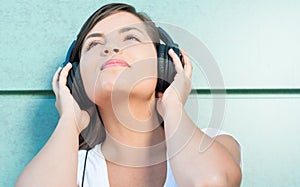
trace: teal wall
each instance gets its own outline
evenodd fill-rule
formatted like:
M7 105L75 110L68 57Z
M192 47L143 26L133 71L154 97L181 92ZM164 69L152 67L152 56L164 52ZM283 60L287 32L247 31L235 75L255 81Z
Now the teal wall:
M300 42L300 2L296 0L266 0L262 1L256 0L220 0L206 1L202 0L176 1L172 0L158 1L147 1L129 0L123 1L135 6L137 10L146 12L155 21L170 24L182 29L187 33L196 37L205 45L214 58L222 72L225 86L228 91L226 98L226 109L222 127L226 131L233 133L239 140L243 146L243 179L242 186L248 187L257 186L300 186L300 148L299 144L300 120L300 55L298 46ZM40 0L22 1L16 1L0 0L0 52L0 125L1 129L0 138L0 186L11 187L20 173L48 139L55 127L59 117L54 106L55 99L51 89L51 79L54 72L64 59L67 48L88 16L102 5L112 1L61 0L45 1ZM213 110L212 106L213 98L205 92L209 87L205 76L196 58L194 62L193 88L198 94L191 95L186 107L193 120L201 127L207 127ZM187 51L195 51L194 47L184 42L184 35L177 39ZM197 110L193 110L196 102Z

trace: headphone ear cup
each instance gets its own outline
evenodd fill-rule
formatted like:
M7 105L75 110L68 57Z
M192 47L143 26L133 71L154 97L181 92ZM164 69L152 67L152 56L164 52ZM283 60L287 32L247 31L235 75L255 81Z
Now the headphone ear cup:
M94 103L90 100L86 94L81 76L79 64L78 62L72 62L72 68L71 68L67 77L67 81L66 86L69 88L70 92L75 100L76 100L81 109L86 109L94 105Z
M66 84L69 89L72 95L72 90L74 89L73 87L73 83L74 83L76 78L76 74L78 74L77 69L78 71L78 64L80 63L76 62L72 62L72 67L69 72L67 78L67 82Z
M169 45L160 44L157 48L157 54L158 66L157 64L158 70L158 78L156 88L156 93L161 92L163 93L170 85L173 81L176 74L176 71L174 63L172 60L172 59L168 54L169 49L170 49L171 47L180 58L180 53L178 48L167 46Z

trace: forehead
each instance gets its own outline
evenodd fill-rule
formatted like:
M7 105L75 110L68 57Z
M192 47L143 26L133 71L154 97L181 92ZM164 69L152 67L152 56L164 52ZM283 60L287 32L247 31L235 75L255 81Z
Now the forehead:
M136 16L135 15L128 12L121 11L111 15L98 22L91 30L89 33L100 33L107 34L125 27L137 27L137 28L145 30L146 29L145 26L144 22L141 20Z

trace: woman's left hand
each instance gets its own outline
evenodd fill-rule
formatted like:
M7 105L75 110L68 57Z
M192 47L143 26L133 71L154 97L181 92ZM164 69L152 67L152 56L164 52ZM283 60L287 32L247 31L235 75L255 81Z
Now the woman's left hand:
M182 50L180 50L181 53L183 57L183 61L181 62L178 56L173 50L174 49L169 49L168 53L171 57L174 63L177 72L175 76L174 80L171 84L165 91L164 93L159 93L159 99L157 105L158 112L159 112L161 116L164 116L166 110L171 107L174 107L179 105L183 107L186 101L191 90L192 67L191 61L190 60L186 53Z

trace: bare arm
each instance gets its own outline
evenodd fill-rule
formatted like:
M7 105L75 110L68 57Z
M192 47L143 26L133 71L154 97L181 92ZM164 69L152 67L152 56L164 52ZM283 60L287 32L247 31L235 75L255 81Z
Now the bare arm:
M78 136L81 130L88 124L87 113L80 111L79 107L71 95L70 92L66 86L66 79L68 72L71 69L72 65L67 65L59 74L60 69L57 70L53 78L52 86L56 96L56 106L61 117L55 130L46 144L27 166L21 174L18 179L15 186L18 187L61 187L61 186L68 187L73 187L77 186L76 182L77 176L77 166L79 141Z
M241 171L239 165L240 159L238 146L234 139L227 135L223 135L219 136L214 140L207 135L195 126L195 125L188 117L184 110L179 111L178 107L172 107L174 111L168 110L167 116L171 116L165 118L165 128L166 134L167 144L168 155L172 158L170 161L175 178L177 182L180 186L240 186L241 178ZM181 116L181 118L176 118L173 116Z
M55 130L50 138L46 144L42 149L33 159L27 166L17 180L16 187L29 187L27 186L36 187L44 186L51 187L57 186L75 187L76 185L77 170L78 138L78 134L76 129L72 127L68 119L60 119L58 124Z
M169 50L169 54L173 59L177 73L172 83L163 94L158 102L158 110L164 119L166 139L167 141L167 150L171 165L176 181L179 186L219 186L232 187L239 186L241 181L241 170L239 166L240 156L238 145L232 137L224 135L218 137L214 140L201 131L191 120L185 112L183 107L191 89L192 66L188 57L185 52L181 50L183 57L184 68L182 65L177 55L173 52Z

